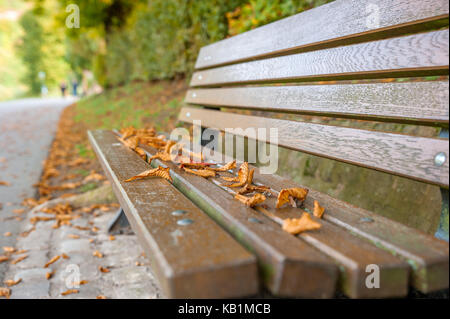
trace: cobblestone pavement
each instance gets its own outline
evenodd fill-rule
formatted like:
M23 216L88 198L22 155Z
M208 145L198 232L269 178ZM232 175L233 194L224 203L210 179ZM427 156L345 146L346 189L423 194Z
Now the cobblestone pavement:
M47 156L48 150L56 129L58 118L63 107L74 101L66 99L28 99L12 102L0 103L0 180L7 181L10 186L0 186L0 255L4 254L2 247L14 247L17 251L26 250L21 254L12 254L10 260L0 263L0 287L5 287L6 280L21 281L11 287L11 298L95 298L102 295L108 298L157 298L161 296L137 240L135 235L117 235L113 241L105 231L114 213L98 211L91 214L85 214L71 223L91 230L80 230L66 225L56 229L52 228L53 221L38 222L34 231L30 232L26 238L18 235L32 228L30 220L32 212L17 214L17 210L24 209L20 204L24 198L34 197L35 191L32 185L38 182L41 174L42 162ZM67 255L67 259L61 258L45 269L45 264L55 256L61 256ZM64 296L60 294L72 288L79 292ZM15 264L10 261L22 256L28 257ZM102 259L93 255L95 251L102 252ZM83 283L78 288L72 286L78 282ZM106 269L110 272L102 272L98 267ZM51 278L47 279L47 273L52 273Z

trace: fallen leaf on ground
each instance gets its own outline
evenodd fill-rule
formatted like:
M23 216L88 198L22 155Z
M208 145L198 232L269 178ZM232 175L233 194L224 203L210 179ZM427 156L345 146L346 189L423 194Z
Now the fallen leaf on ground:
M312 219L309 213L302 213L304 214L300 217L302 218L297 218L285 219L283 222L282 229L285 231L294 235L298 234L305 231L314 230L321 228L321 224L317 222Z
M256 205L265 201L266 199L266 197L264 195L257 193L251 197L250 198L243 195L237 194L235 196L236 199L240 201L246 205L250 207L252 207Z
M85 183L91 181L100 181L105 179L105 177L104 176L100 174L95 172L96 171L92 171L89 175L84 178L83 181Z
M103 273L108 273L111 271L109 269L105 267L99 266L99 271Z
M276 208L280 208L282 206L286 203L290 202L289 196L290 198L290 196L301 201L304 201L308 193L308 189L302 188L297 187L297 188L282 189L279 194L277 199Z
M25 255L17 258L12 261L11 260L11 264L16 264L22 261L28 257L28 255Z
M75 289L71 289L67 290L61 293L62 296L66 296L72 294L78 294L79 292L79 290Z
M19 284L22 280L20 277L19 279L15 281L11 279L9 280L5 280L5 284L9 287Z
M318 201L316 200L314 200L314 207L313 214L315 217L322 218L323 214L324 214L325 208L321 207Z
M57 255L55 256L48 261L44 266L44 268L49 268L47 267L54 263L60 259L60 255Z
M93 256L100 258L103 258L103 254L97 250L93 252Z
M0 297L7 297L5 298L9 299L11 292L12 291L8 288L0 287Z
M171 182L173 182L169 172L170 172L170 168L164 168L160 166L157 168L147 170L137 175L126 180L125 181L125 182L129 182L134 180L152 176L161 177Z
M0 186L10 186L11 184L9 182L5 181L0 181Z
M206 178L210 177L214 177L216 176L216 172L215 171L202 169L203 170L194 170L186 167L182 168L187 172L192 174Z

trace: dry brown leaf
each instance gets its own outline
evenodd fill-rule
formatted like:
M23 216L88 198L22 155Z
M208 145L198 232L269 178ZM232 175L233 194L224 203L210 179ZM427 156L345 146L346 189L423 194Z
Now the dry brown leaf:
M105 267L99 266L99 271L103 273L108 273L111 271L109 269Z
M93 252L93 256L100 258L103 258L103 254L97 250Z
M50 272L47 272L46 274L46 278L47 280L51 279L54 274L54 271Z
M308 189L302 188L297 187L297 188L282 189L279 194L277 199L276 208L280 208L282 206L286 203L290 202L289 196L290 198L290 196L301 201L304 201L308 193Z
M322 218L323 214L324 214L325 208L321 207L318 201L316 200L314 200L314 206L313 215L318 218Z
M246 183L251 184L254 170L249 171L248 162L244 162L243 165L242 163L238 172L238 182L233 184L228 185L224 185L224 186L231 187L240 187L245 185Z
M0 255L0 263L4 262L9 260L9 257L8 256Z
M22 280L20 277L18 280L14 280L10 279L11 280L5 280L5 282L4 283L9 287L19 284Z
M71 289L67 290L61 293L62 296L66 296L72 294L78 294L79 292L79 290L75 289Z
M62 253L61 256L63 259L70 259L70 257L64 253Z
M252 207L256 205L265 201L266 199L266 197L264 195L257 193L250 197L250 198L243 195L237 194L235 196L236 200L237 199L246 205L250 207Z
M107 299L107 297L103 295L99 295L95 298L98 299Z
M69 234L68 237L72 239L78 239L81 237L79 235L73 234Z
M0 186L10 186L11 184L9 182L5 181L0 181Z
M159 152L149 158L148 162L149 162L150 164L153 159L158 159L164 161L171 161L172 159L171 155L166 153Z
M94 232L98 232L100 229L99 228L94 226L93 228L92 226L91 230Z
M110 241L114 241L116 239L114 235L110 235L109 238Z
M60 255L57 255L55 256L48 261L44 266L44 268L49 268L47 267L54 263L60 259Z
M0 287L0 297L7 297L5 298L9 299L11 292L12 291L8 288Z
M270 192L270 187L264 186L260 185L262 186L252 185L247 184L236 192L239 192L237 193L243 195L248 193L255 192L263 193Z
M170 168L164 168L160 166L157 168L147 170L137 175L126 180L125 181L125 182L129 182L134 180L153 176L157 177L161 177L171 182L173 182L173 181L170 175Z
M73 283L75 284L73 285L78 286L87 284L89 282L86 280L82 280L78 282Z
M314 230L321 228L321 224L317 222L312 219L310 214L308 213L303 213L303 215L299 218L285 219L282 226L283 230L294 235L298 234L305 231Z
M15 251L14 254L17 255L19 254L23 254L29 251L25 249L20 249L22 250Z
M213 170L219 172L223 172L237 168L236 167L236 160L234 160L230 162L221 167L215 168L209 167L206 169Z
M24 255L24 256L19 257L15 259L12 261L11 260L11 264L16 264L22 261L27 258L28 258L28 255Z
M16 214L21 214L25 212L25 209L13 209L12 212Z
M134 135L136 135L137 130L133 127L128 127L120 130L120 132L122 135L122 137L124 140Z
M180 169L184 168L197 169L209 169L211 165L216 165L213 163L208 163L186 162L181 162L180 166L179 167Z
M105 177L104 176L100 174L95 172L96 171L91 171L91 173L83 179L84 184L85 183L91 181L100 181L105 179Z
M182 168L187 172L192 174L206 178L211 177L215 177L217 172L209 170L202 169L204 170L193 170L186 167Z
M4 237L8 237L12 236L12 233L10 232L5 232L4 235Z
M14 253L16 250L16 248L8 246L4 246L3 249L4 252L9 253Z

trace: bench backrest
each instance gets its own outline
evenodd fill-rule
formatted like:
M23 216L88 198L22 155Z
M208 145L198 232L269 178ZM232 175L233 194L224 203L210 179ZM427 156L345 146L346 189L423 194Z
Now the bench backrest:
M280 146L373 169L449 188L449 139L423 137L279 119L272 117L249 116L231 112L221 112L219 108L242 109L325 116L331 117L413 124L449 128L449 85L448 78L431 81L382 81L387 78L434 76L449 76L449 32L448 28L449 0L338 0L328 4L201 48L185 101L188 105L180 113L180 120L189 123L201 119L202 126L224 130L228 128L277 128ZM347 81L377 79L370 81Z

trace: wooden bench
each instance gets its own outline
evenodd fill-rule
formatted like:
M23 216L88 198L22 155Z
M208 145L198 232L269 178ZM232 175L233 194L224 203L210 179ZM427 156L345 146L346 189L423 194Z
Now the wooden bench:
M225 131L230 128L278 128L279 146L400 176L441 187L443 196L443 214L438 236L446 241L310 189L308 196L302 207L273 208L275 199L268 197L266 206L247 207L234 198L235 189L222 186L218 178L204 178L184 172L175 163L153 160L150 164L118 141L116 131L89 131L90 141L132 226L152 263L152 267L167 297L238 297L254 295L264 288L276 296L326 298L333 297L338 290L351 298L407 296L410 286L424 293L449 288L448 226L449 145L448 138L449 110L449 80L390 82L382 79L405 77L448 76L449 35L448 26L448 0L339 0L201 48L185 101L187 105L180 112L179 121L195 125L199 119L202 127ZM442 131L439 139L281 119L278 114L302 114L329 117L432 126ZM326 209L319 229L294 236L282 230L280 220L290 217L298 217L305 211L312 211L315 199ZM154 178L128 183L123 181L151 166L169 167L173 183ZM256 167L254 182L269 186L275 192L298 184L275 175L262 174ZM368 265L379 266L380 287L367 287ZM264 116L243 114L239 110L264 111ZM157 149L142 145L148 156L156 154ZM270 143L268 136L256 136L259 142ZM348 80L365 80L356 83Z

